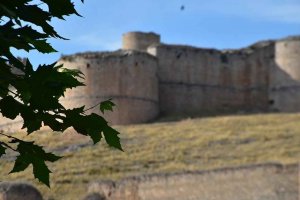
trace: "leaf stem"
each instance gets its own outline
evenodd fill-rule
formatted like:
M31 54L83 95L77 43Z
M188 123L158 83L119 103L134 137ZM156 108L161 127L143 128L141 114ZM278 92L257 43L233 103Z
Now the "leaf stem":
M9 149L11 149L13 151L18 152L18 151L9 145L4 142L0 142L0 144L1 144Z
M8 138L13 139L20 141L21 140L17 138L3 133L3 131L0 131L0 135L2 135Z
M10 149L14 151L18 152L18 151L9 145L7 143L3 142L0 141L0 145L1 144ZM0 135L2 135L8 138L13 139L20 141L18 138L11 136L8 135L3 133L3 131L0 131Z
M100 102L95 105L83 111L84 112L85 112L94 108L100 105L102 103Z

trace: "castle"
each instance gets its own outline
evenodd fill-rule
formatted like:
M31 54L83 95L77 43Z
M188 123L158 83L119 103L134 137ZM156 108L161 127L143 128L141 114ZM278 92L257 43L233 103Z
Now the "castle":
M68 68L81 70L85 75L85 82L86 86L67 91L66 97L60 101L68 108L84 105L88 108L104 100L112 98L117 107L113 112L104 115L112 124L127 124L149 122L160 115L192 115L210 112L267 111L286 112L300 111L300 36L259 42L246 48L235 50L225 50L207 49L188 46L163 44L160 40L160 36L154 33L130 32L123 35L123 46L121 50L110 52L87 52L64 56L58 61ZM100 113L97 107L91 111ZM0 126L5 127L3 120Z

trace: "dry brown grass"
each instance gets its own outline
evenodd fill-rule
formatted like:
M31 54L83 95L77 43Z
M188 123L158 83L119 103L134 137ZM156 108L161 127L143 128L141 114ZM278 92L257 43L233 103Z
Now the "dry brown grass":
M7 175L12 166L12 162L5 160L0 161L2 180L22 180L31 181L38 186L46 198L73 200L80 199L85 195L87 183L94 180L103 179L119 179L124 177L142 174L175 172L191 170L203 170L260 163L275 162L286 164L298 162L300 158L300 114L257 114L255 115L214 117L210 118L188 119L176 122L169 122L140 125L120 126L116 127L122 134L122 142L125 152L113 150L106 146L103 141L95 146L91 145L88 138L76 136L70 132L66 134L56 133L51 134L43 132L34 133L30 137L35 139L41 144L52 150L57 150L65 156L62 160L50 165L53 172L51 179L52 186L50 190L34 181L30 170L15 174ZM66 146L77 147L79 143L82 148L73 148L66 152ZM23 136L19 132L18 136Z

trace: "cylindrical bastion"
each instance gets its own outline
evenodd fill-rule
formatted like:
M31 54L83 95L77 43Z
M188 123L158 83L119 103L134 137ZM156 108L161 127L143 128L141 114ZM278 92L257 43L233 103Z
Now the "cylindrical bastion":
M160 35L156 34L152 32L147 33L141 32L130 32L123 34L123 42L122 49L127 50L132 50L147 51L147 48L152 45L155 45L160 43Z
M66 92L65 98L61 99L62 104L69 108L78 107L84 105L89 108L97 104L102 101L112 98L112 100L116 105L114 112L106 112L104 116L108 121L114 124L123 124L142 123L152 120L157 116L159 111L158 104L158 92L157 69L157 59L147 53L135 51L121 51L98 53L99 52L90 53L83 53L62 57L59 62L63 64L65 68L78 69L84 73L86 86L73 89ZM101 114L98 106L90 111Z
M275 64L273 69L271 72L271 76L269 97L272 104L273 109L278 111L285 112L290 112L299 111L300 105L300 43L300 37L289 37L284 39L277 41L275 45Z

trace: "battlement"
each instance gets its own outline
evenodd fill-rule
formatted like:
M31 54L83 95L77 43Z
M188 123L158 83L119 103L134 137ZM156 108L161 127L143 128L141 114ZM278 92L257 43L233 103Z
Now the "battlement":
M60 59L60 60L65 61L73 61L77 58L90 59L100 59L113 58L117 58L135 55L143 55L149 57L153 57L151 58L156 59L156 57L151 55L146 52L135 50L126 50L122 49L120 50L115 51L97 52L88 52L78 53L71 55L63 55Z

